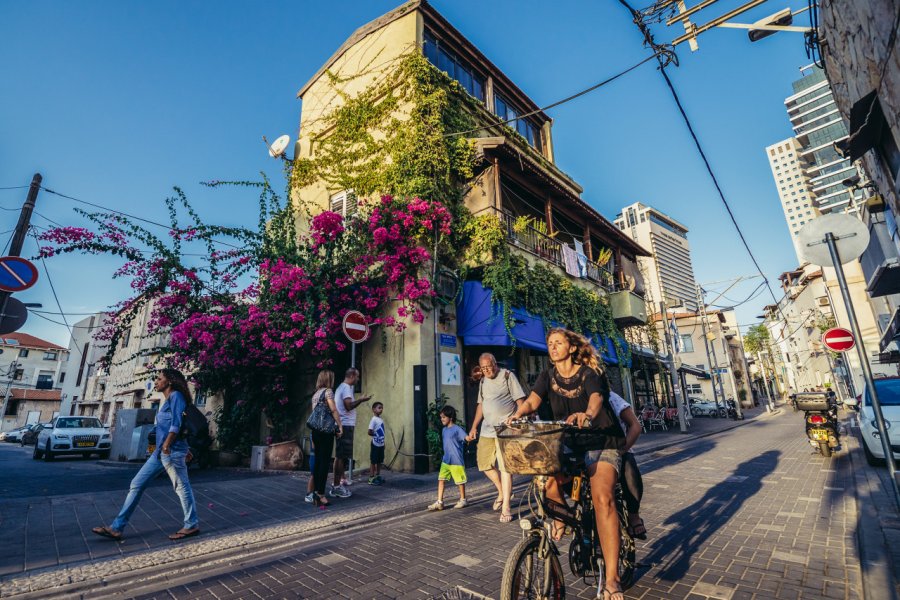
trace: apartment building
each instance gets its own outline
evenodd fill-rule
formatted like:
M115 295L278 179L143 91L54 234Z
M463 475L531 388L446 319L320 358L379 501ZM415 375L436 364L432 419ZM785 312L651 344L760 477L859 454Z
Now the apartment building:
M3 403L1 430L6 431L41 418L47 418L59 410L60 396L60 389L66 378L66 374L62 368L68 357L67 349L26 333L16 332L0 336L0 383L2 383ZM42 407L35 406L32 402L51 403Z

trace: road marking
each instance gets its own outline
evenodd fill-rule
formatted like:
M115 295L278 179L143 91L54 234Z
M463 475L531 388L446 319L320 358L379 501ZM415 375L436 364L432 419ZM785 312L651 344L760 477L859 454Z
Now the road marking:
M332 553L315 558L314 560L325 566L332 566L338 564L347 560L345 556L335 553Z
M734 588L729 588L724 586L712 584L704 582L697 582L692 589L692 593L695 594L723 600L731 600L735 592Z
M461 554L447 561L451 563L455 564L464 568L470 568L481 564L481 560L465 554Z
M779 551L773 551L771 558L774 560L780 560L788 562L794 562L798 563L807 564L808 557L804 555L787 552Z

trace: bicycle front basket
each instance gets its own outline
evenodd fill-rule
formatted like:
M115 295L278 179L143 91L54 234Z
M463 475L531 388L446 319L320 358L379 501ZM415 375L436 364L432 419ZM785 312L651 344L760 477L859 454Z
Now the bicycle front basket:
M528 423L498 428L497 437L498 448L503 461L503 469L511 474L534 475L552 475L562 471L561 453L564 430L558 423Z

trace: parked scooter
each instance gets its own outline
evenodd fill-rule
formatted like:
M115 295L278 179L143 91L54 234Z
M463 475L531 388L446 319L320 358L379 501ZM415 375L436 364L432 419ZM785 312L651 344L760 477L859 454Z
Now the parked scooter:
M804 412L805 429L810 443L817 451L825 457L830 457L832 453L840 444L837 410L837 404L826 392L808 392L794 394L791 399L798 409Z

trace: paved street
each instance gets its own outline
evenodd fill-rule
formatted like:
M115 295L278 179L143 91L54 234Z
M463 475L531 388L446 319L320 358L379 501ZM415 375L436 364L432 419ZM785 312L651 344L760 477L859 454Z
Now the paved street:
M854 540L857 516L852 493L848 457L844 451L829 460L812 453L803 434L801 416L789 412L772 418L765 418L720 435L686 442L643 457L642 463L647 489L644 514L651 538L639 546L639 559L648 565L627 597L663 599L682 598L860 598L859 569ZM503 561L520 534L515 524L501 525L485 499L464 510L394 515L346 533L328 536L264 564L186 583L142 598L427 598L459 587L491 598L498 595ZM568 583L572 597L591 598L594 590L570 577Z

